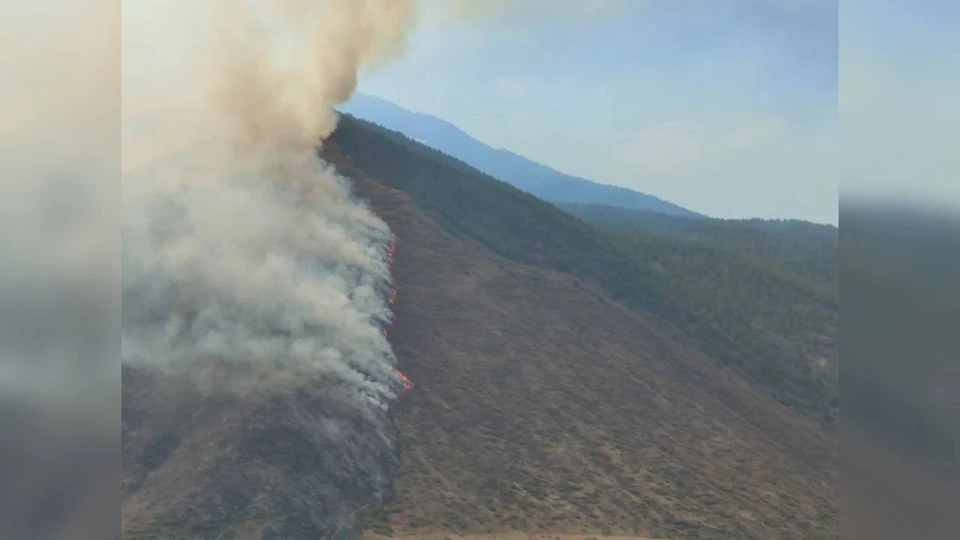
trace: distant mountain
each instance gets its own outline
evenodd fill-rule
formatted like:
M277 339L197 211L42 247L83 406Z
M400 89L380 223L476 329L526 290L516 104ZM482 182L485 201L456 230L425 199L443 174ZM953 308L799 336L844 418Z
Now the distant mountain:
M342 111L399 132L417 141L458 159L483 172L548 201L560 203L585 203L610 205L682 217L703 217L697 213L650 195L618 186L606 185L563 173L509 151L492 147L472 137L457 127L439 118L407 110L382 99L357 93L351 101L340 107Z

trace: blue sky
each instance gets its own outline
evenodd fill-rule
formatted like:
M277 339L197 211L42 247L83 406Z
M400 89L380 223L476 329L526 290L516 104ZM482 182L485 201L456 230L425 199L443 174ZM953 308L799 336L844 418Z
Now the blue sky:
M724 217L787 217L837 224L838 194L915 200L960 209L960 12L960 2L953 0L748 0L459 0L477 4L527 6L481 17L450 17L435 5L456 0L422 0L428 2L407 52L393 63L361 78L361 90L451 121L486 143L507 148L572 174L648 192L709 215ZM613 5L606 15L585 16L576 6Z
M509 149L566 172L651 193L709 215L724 217L784 217L836 223L839 158L837 146L838 55L837 0L661 0L605 2L616 9L590 16L554 2L527 0L528 8L471 17L455 17L427 4L406 52L393 63L361 78L361 91L382 97L405 107L442 117L491 145Z

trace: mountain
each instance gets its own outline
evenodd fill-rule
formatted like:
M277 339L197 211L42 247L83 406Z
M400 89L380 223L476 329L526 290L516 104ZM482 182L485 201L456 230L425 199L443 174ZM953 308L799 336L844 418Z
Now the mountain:
M695 217L699 214L651 195L621 187L602 184L563 173L507 150L493 148L477 140L450 123L429 115L409 111L387 101L372 96L357 94L353 99L340 107L342 111L402 133L415 140L460 160L477 169L548 201L605 204L678 216Z
M634 233L624 236L587 222L403 135L345 116L321 155L355 183L358 192L396 233L397 320L389 335L405 370L417 386L393 410L404 454L391 504L365 512L365 522L376 534L396 537L475 533L614 534L658 538L837 538L839 528L838 489L837 379L833 370L820 368L822 357L837 362L837 299L793 274L756 263L732 251L667 237L649 236L640 245Z

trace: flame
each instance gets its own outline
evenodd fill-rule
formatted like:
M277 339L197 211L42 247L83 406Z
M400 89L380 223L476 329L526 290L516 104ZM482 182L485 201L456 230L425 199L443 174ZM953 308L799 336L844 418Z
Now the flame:
M393 242L388 249L388 260L391 266L393 265L395 254L396 246L396 242Z
M396 372L398 378L400 379L404 386L404 393L413 389L414 385L410 379L398 369ZM396 241L391 244L388 250L388 259L391 270L393 266L395 258ZM392 287L390 294L387 301L391 307L397 299L398 293L396 287ZM385 326L382 331L385 338L389 338L389 326Z
M397 370L397 374L400 379L404 385L404 392L412 390L414 386L410 379L404 375L401 371Z

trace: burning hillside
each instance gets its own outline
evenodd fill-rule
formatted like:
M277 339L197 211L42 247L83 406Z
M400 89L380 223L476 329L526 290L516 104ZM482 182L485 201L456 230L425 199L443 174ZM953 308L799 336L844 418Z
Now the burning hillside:
M389 227L352 194L350 181L318 158L315 149L337 123L333 106L351 95L362 63L389 55L401 45L412 16L413 0L268 0L240 2L147 1L125 4L124 167L123 187L124 535L307 539L354 534L356 508L388 497L398 457L395 431L387 413L388 405L412 383L396 367L396 358L387 337L395 291L390 271L394 239ZM156 109L157 102L177 105Z
M397 375L403 385L404 391L405 392L412 390L414 386L411 380L399 370L397 370ZM388 252L388 260L391 271L391 278L394 265L397 242L396 239L390 246ZM391 289L387 299L387 304L392 307L396 301L398 294L395 284ZM389 338L389 333L390 325L384 326L383 333L384 337Z

